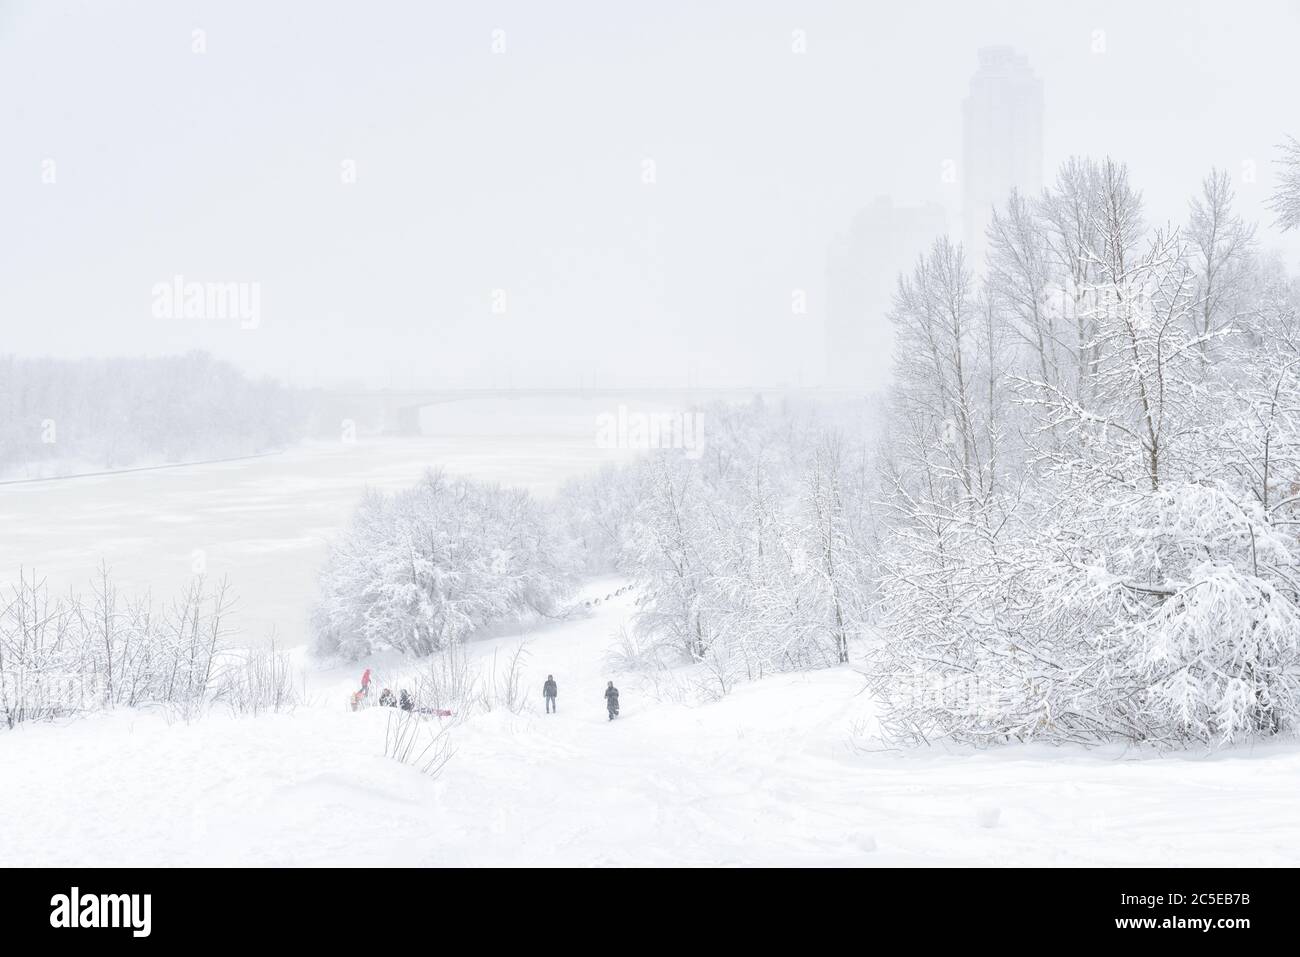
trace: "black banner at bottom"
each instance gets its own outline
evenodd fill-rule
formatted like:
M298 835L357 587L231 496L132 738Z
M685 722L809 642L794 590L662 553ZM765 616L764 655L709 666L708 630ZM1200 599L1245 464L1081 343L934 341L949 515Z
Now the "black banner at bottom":
M349 950L412 944L437 949L469 936L488 946L544 947L542 940L618 941L618 950L654 941L807 947L832 932L862 935L862 945L907 940L930 947L936 943L1034 939L1069 943L1128 940L1139 945L1200 941L1226 946L1292 938L1294 904L1286 874L1256 869L1045 870L1039 869L745 870L422 870L362 869L41 869L0 871L0 933L5 941L138 949L154 946L216 947L285 944Z

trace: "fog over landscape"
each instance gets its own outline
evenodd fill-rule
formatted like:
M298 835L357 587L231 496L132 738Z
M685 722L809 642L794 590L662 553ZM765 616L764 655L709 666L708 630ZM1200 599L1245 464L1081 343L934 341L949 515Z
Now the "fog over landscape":
M1264 203L1275 187L1274 151L1294 110L1293 42L1300 13L1292 3L911 3L728 3L621 10L599 3L445 5L316 3L306 15L295 3L6 3L0 11L0 104L9 146L0 157L0 307L7 318L3 349L22 355L158 355L199 348L298 384L490 386L818 384L823 381L827 248L876 197L943 206L952 235L962 238L962 108L981 46L1006 44L1025 57L1044 84L1042 168L1048 176L1070 155L1120 156L1141 185L1151 221L1184 221L1188 197L1211 164L1232 172L1242 213L1268 224ZM192 281L261 283L261 323L254 332L229 322L155 319L151 289L179 274ZM878 388L888 379L888 355L877 349L866 382ZM1266 230L1263 239L1298 259L1300 242ZM806 313L792 313L792 290L806 290ZM888 343L889 323L875 315L872 335ZM42 181L45 161L53 161L56 183ZM494 290L505 291L505 312L494 311Z
M1013 2L429 3L0 0L0 867L645 867L1270 867L1300 865L1300 166L1295 2Z

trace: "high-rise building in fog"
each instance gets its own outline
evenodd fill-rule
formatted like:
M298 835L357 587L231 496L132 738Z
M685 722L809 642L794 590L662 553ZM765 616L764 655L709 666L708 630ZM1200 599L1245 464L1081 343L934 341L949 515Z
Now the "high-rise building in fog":
M828 257L826 329L827 379L829 385L858 388L882 383L889 370L892 330L887 317L900 273L911 269L915 261L947 228L945 211L941 205L895 206L891 199L881 197L854 217L849 231L832 242Z
M1043 123L1044 105L1042 80L1031 69L1026 58L1005 46L992 46L978 50L979 66L970 83L969 93L963 104L963 214L964 240L973 265L982 261L986 247L985 233L994 206L1001 206L1013 188L1026 193L1036 193L1043 187Z

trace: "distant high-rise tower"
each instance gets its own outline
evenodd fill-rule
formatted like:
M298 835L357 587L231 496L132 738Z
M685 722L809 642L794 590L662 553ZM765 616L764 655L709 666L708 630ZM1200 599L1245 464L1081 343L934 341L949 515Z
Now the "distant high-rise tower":
M985 234L994 206L1002 207L1012 189L1035 195L1043 186L1043 123L1044 105L1042 81L1032 71L1026 58L1005 45L979 49L979 68L971 79L969 93L963 104L963 199L964 239L972 266L982 263L987 246Z
M918 256L947 230L945 210L940 205L895 206L889 198L880 198L855 216L848 233L836 238L829 251L827 271L826 343L828 385L859 388L882 385L889 373L892 329L887 317L900 272L910 271Z

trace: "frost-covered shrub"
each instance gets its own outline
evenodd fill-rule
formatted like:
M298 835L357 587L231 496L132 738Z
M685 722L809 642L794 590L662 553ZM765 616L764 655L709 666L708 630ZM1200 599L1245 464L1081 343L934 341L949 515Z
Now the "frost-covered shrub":
M302 696L296 683L290 655L272 646L265 648L242 649L221 656L215 675L213 698L223 703L235 714L255 716L266 712L277 713L291 710L301 703Z
M606 655L606 662L609 669L616 672L657 672L668 668L671 660L666 654L662 643L653 635L646 635L636 629L621 626L618 631L611 646Z
M388 714L385 727L385 756L411 767L423 774L436 778L455 754L448 730L440 725L431 725L419 713L393 708Z
M546 511L525 492L461 479L452 479L431 470L417 487L393 494L367 493L348 529L334 542L320 579L320 597L313 616L316 652L355 658L386 647L421 655L444 648L482 627L532 613L548 614L570 589L572 579L564 560L565 550Z
M948 736L984 744L1009 739L1097 740L1117 737L1166 744L1194 741L1219 742L1283 729L1300 714L1300 611L1290 578L1300 556L1293 535L1269 526L1259 505L1239 502L1222 487L1183 483L1108 497L1004 543L1000 567L993 562L957 564L921 575L914 564L885 584L887 646L873 664L874 684L887 706L886 730L912 741ZM948 542L952 555L977 554L954 538ZM928 606L930 614L904 614Z
M89 596L74 593L66 598L52 599L42 578L24 576L0 598L0 719L9 727L26 720L64 716L107 708L153 704L177 705L189 714L212 701L216 659L228 636L227 619L233 600L225 583L212 587L198 577L168 605L157 609L146 600L120 596L107 569L102 567Z
M1300 568L1300 550L1288 527L1271 526L1263 507L1213 484L1177 484L1111 504L1103 513L1110 520L1096 524L1110 548L1094 549L1076 593L1061 596L1105 615L1098 637L1099 650L1109 659L1112 684L1133 689L1131 701L1115 700L1116 714L1150 737L1226 741L1255 732L1275 733L1300 714L1300 612L1291 576Z

